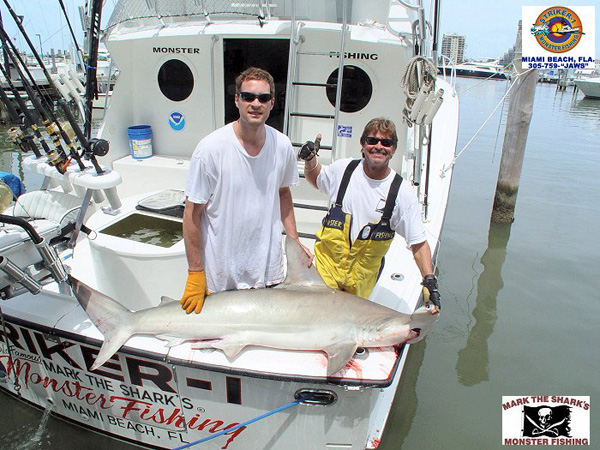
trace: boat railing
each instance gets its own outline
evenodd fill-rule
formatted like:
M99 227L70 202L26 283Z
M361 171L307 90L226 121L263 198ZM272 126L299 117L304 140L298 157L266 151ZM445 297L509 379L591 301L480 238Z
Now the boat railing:
M270 20L274 6L267 0L255 0L248 2L239 2L220 0L120 0L114 8L107 27L109 29L126 22L138 19L147 19L172 20L189 19L195 17L204 18L210 24L212 16L244 18L257 18L261 20Z
M441 75L444 81L447 81L451 86L455 87L456 75L456 64L452 59L445 55L439 55L440 60L438 63L438 68L441 69Z
M154 19L164 21L177 21L194 19L205 20L208 25L217 19L256 20L261 24L273 19L291 20L292 16L301 21L305 20L343 24L344 8L348 11L348 23L364 22L372 26L389 27L397 32L410 33L410 24L419 23L418 35L423 37L425 33L422 0L381 0L364 5L360 0L252 0L243 2L227 0L119 0L115 6L107 27L107 31L120 24L137 19Z

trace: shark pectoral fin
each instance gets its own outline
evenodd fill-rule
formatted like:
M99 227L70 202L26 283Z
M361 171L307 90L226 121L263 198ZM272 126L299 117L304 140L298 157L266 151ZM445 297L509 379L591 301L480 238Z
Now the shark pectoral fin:
M179 302L179 300L174 299L167 296L163 296L162 295L161 300L158 306L163 306L167 304L169 304L173 302Z
M358 347L356 344L335 344L324 349L328 356L327 376L330 376L341 370L353 357Z
M163 340L167 341L167 342L166 346L170 348L181 344L187 340L185 339L171 336L162 334L158 335L156 335L157 338Z
M228 359L232 360L238 355L245 346L245 344L227 342L226 340L217 341L212 343L212 347L216 348L224 352Z

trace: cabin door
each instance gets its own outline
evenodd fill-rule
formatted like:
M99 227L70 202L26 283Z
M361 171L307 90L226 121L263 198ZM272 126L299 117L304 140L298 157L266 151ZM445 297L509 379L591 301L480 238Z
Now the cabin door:
M236 120L239 116L234 100L235 90L235 79L245 69L253 66L266 70L273 76L275 83L275 104L267 123L279 131L283 131L287 76L288 68L289 39L224 39L223 45L224 51L224 83L225 89L224 98L225 124Z

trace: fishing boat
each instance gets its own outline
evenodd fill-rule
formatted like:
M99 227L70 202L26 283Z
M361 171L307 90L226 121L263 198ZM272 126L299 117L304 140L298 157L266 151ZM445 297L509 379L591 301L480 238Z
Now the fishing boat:
M498 79L503 80L507 79L507 74L504 67L498 64L498 61L478 62L469 61L457 65L453 67L451 66L446 66L439 69L448 76L454 69L455 75L459 77L493 79Z
M70 153L59 154L58 147L26 157L25 169L44 176L43 189L23 195L1 215L0 246L0 336L0 389L36 407L51 409L56 416L102 434L150 448L181 448L189 443L210 439L203 448L244 449L376 449L381 439L410 346L359 349L343 370L327 375L322 352L249 347L232 360L219 350L196 349L189 341L167 347L162 339L148 335L134 335L104 366L91 369L105 338L75 299L68 280L68 274L133 311L159 306L162 296L181 298L187 272L181 217L184 185L192 151L203 136L236 119L234 78L245 67L258 66L271 72L276 82L276 102L268 123L288 135L297 149L321 132L321 163L360 155L359 137L367 120L381 115L392 119L398 127L399 145L390 166L417 190L430 246L437 254L448 200L458 129L458 99L453 85L435 74L435 34L426 20L427 7L419 1L357 0L254 2L147 2L119 0L102 39L120 71L98 135L76 129ZM369 300L409 315L422 303L421 276L404 239L396 236L386 257L386 263ZM302 161L297 162L302 184L293 188L294 208L301 239L311 248L329 201L304 181ZM133 126L145 129L143 154L134 144L128 129Z
M583 78L575 79L573 82L578 89L587 97L592 98L600 98L600 77L589 77L587 78Z

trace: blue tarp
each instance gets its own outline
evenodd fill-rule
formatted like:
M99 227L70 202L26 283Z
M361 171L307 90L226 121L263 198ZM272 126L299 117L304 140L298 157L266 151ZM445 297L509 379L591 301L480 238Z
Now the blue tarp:
M13 192L15 197L19 197L21 194L25 193L25 189L22 182L20 178L13 174L4 172L0 172L0 178L4 183L10 187Z

